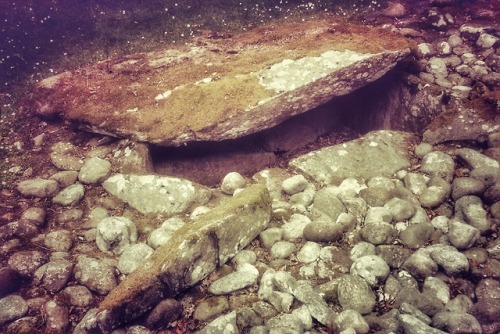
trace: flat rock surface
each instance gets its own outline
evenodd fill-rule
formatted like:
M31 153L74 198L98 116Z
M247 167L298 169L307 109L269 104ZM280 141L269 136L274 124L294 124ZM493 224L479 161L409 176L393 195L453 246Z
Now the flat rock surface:
M246 33L223 39L198 39L189 45L155 52L135 54L111 59L70 72L66 72L44 80L37 85L33 92L32 107L39 115L50 116L60 115L87 130L167 146L177 146L187 142L231 139L272 127L291 117L307 111L328 101L333 97L347 94L381 77L410 52L409 43L404 37L374 28L323 22L265 26Z
M328 147L306 154L290 161L290 167L316 181L325 184L335 184L346 178L361 178L367 180L376 176L391 176L398 171L402 169L407 168L411 165L409 150L409 146L417 139L415 135L394 131L373 131L361 138L350 142Z

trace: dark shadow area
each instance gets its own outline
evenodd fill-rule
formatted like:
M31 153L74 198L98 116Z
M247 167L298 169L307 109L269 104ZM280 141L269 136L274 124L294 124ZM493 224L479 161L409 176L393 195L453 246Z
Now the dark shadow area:
M295 117L291 118L276 126L238 139L218 142L195 142L176 148L151 147L152 159L155 171L160 174L182 177L210 186L218 185L226 174L233 171L249 176L267 167L286 167L290 159L314 150L352 140L369 131L382 129L401 130L409 129L418 130L411 120L404 121L403 115L407 113L408 96L411 96L410 88L406 82L407 73L399 67L389 72L383 77L350 94L335 98L323 105Z

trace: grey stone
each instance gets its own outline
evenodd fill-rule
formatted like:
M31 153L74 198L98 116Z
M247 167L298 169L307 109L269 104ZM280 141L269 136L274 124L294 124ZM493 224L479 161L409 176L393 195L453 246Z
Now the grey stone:
M429 180L428 184L428 188L425 189L419 197L420 203L422 207L429 208L434 208L440 205L447 199L451 192L451 186L449 182L440 177L434 177Z
M93 331L100 331L97 321L97 313L98 309L96 308L91 308L91 309L87 311L87 312L76 326L74 329L73 334L86 334Z
M364 225L361 231L361 235L364 240L374 245L390 244L394 241L396 236L397 236L397 232L391 224L384 222L378 223L372 223Z
M484 183L485 186L488 187L492 185L499 180L500 176L500 171L499 169L492 166L487 166L489 167L484 167L474 168L470 173L470 177L471 177Z
M331 187L327 187L320 190L315 194L313 202L313 214L316 212L326 214L332 221L336 221L339 215L346 212L345 207L342 202L337 196L335 192L335 188Z
M167 325L177 320L182 316L183 308L182 304L178 301L169 297L168 299L163 300L157 305L153 309L147 317L145 323L149 328L154 329L158 329Z
M384 207L370 207L367 212L364 220L364 224L367 225L374 223L380 223L384 222L387 223L391 223L393 219L391 213L390 213L388 208Z
M270 250L270 252L271 258L275 259L279 259L288 258L294 251L295 253L296 248L294 243L287 241L276 241L278 242L274 243Z
M173 217L164 221L161 226L151 232L146 243L150 246L155 249L159 247L168 243L174 232L181 228L181 227L185 225L185 221L178 217Z
M264 248L269 249L278 241L282 240L283 230L280 228L276 227L272 227L263 231L259 234L259 238L260 242Z
M244 189L233 196L224 199L221 204L175 232L167 244L159 247L142 265L124 279L100 304L99 323L100 327L106 330L110 330L142 314L162 300L166 289L172 293L177 294L194 285L211 273L219 265L225 263L258 236L267 226L271 218L271 202L265 184L255 184Z
M395 221L403 221L411 218L415 213L415 207L409 202L405 200L398 198L393 198L387 202L384 206L389 212Z
M297 254L297 260L300 262L305 263L309 263L315 261L319 258L321 250L321 245L317 243L313 242L306 242Z
M342 213L339 217L338 221L334 222L327 222L323 221L317 222L313 222L306 225L303 231L303 235L305 239L309 241L322 242L329 242L336 241L342 238L344 234L355 226L355 217L349 214Z
M418 173L407 173L403 180L406 188L416 195L421 195L427 187L427 181L426 177L422 174Z
M58 216L57 214L57 219L58 223L63 224L67 224L72 222L79 221L83 216L83 210L76 208L69 208L62 211Z
M53 180L49 180L37 178L38 179L32 179L26 180L19 182L17 186L17 190L21 193L22 196L27 197L33 197L44 198L51 197L57 194L59 190L59 186L57 182Z
M404 230L400 232L399 237L404 245L411 248L418 248L424 246L429 240L431 236L434 231L434 228L430 222L423 222L425 223L413 224L409 226Z
M437 176L441 177L450 183L453 178L455 166L455 163L452 157L445 153L437 151L433 151L424 156L422 160L420 168L420 172L429 174L431 176Z
M426 154L430 153L433 149L433 147L431 144L422 142L416 146L414 151L415 155L419 158L423 158Z
M444 281L439 278L435 277L426 277L422 289L422 293L425 294L431 295L442 303L447 304L450 300L450 289L448 285Z
M81 307L85 307L91 305L93 301L93 295L91 291L86 287L82 285L75 285L73 286L69 286L65 288L62 292L67 297L69 302L72 306Z
M289 195L293 195L301 192L305 190L308 185L308 181L306 180L304 176L299 174L286 179L282 182L282 187L283 191Z
M61 189L69 186L75 183L78 178L78 172L76 171L61 171L56 173L49 177L50 180L55 180L58 184Z
M69 154L65 154L56 152L52 152L50 155L51 162L59 169L62 170L79 171L83 165L84 161L80 158Z
M268 333L271 334L294 333L304 333L304 325L301 319L297 316L293 314L284 314L273 318L268 321L267 325Z
M449 222L449 229L448 238L451 244L458 249L466 249L472 247L477 240L480 236L480 231L474 227L464 223L457 220L453 220Z
M485 184L481 181L474 178L468 177L463 177L459 178L454 178L452 185L452 196L454 200L456 200L464 196L469 195L475 195L480 196L484 192L485 188Z
M73 265L70 261L64 260L57 260L55 261L51 261L39 268L35 274L35 277L40 276L39 280L41 281L43 287L48 291L52 293L58 292L64 288L69 281L71 277L73 270Z
M253 265L256 263L257 259L257 255L255 251L251 250L242 250L236 254L231 260L231 263L236 264L234 265L238 266L244 263L248 263Z
M370 328L368 324L360 313L356 311L352 310L343 310L335 319L335 323L340 331L346 330L347 328L351 328L355 330L355 333L364 334L368 333Z
M382 207L391 197L390 189L385 187L377 186L373 186L361 190L359 194L361 198L365 200L368 205L372 207Z
M198 334L238 334L239 330L236 322L237 320L237 314L235 310L225 315L220 316L211 322L207 325L201 330L196 333Z
M119 271L123 274L129 274L139 267L145 259L146 260L154 251L154 249L144 243L138 243L125 247L119 259L117 267Z
M37 318L35 317L26 316L14 321L7 326L6 327L6 334L27 334L36 332L39 327Z
M282 238L285 240L292 240L304 237L303 236L304 230L307 225L311 223L311 220L307 216L300 214L292 214L285 224L281 225L282 233Z
M470 298L462 294L459 294L454 298L449 301L445 306L447 311L461 313L468 313L469 310L472 306L474 304Z
M403 314L407 314L411 315L415 317L424 323L428 325L430 325L432 320L431 319L431 318L414 306L405 302L404 302L399 306L399 311Z
M47 317L46 320L46 330L51 333L58 334L63 334L67 333L67 330L69 326L69 311L65 306L59 305L54 301L50 299L45 305L45 312Z
M134 325L127 328L126 334L152 334L154 333L144 326L140 325Z
M61 205L66 206L72 205L77 203L84 197L85 193L85 189L83 185L79 183L77 183L67 187L63 189L53 197L52 201L57 204Z
M332 321L334 313L329 307L320 294L314 290L308 282L306 282L297 285L293 292L294 297L306 305L312 317L322 324L325 325L329 325Z
M451 276L455 276L459 274L467 272L469 269L469 263L467 258L464 254L457 251L456 248L449 246L443 246L431 251L430 255L433 260L444 270L447 275Z
M73 244L73 238L72 233L68 230L59 230L48 233L45 237L44 240L44 245L54 251L66 252L70 250Z
M376 303L375 295L364 279L356 275L345 275L339 279L338 288L338 300L343 309L351 309L363 314L367 314L371 312Z
M456 149L455 154L467 163L472 169L479 168L486 168L490 167L494 168L498 170L500 167L499 163L495 160L475 150L467 148Z
M376 254L386 262L391 269L400 269L412 253L409 249L402 246L396 245L380 245L376 247Z
M85 286L94 292L100 295L105 295L115 288L117 284L115 276L115 271L114 267L104 262L94 258L89 257L85 255L80 255L77 259L77 263L74 269L74 276L77 282Z
M0 326L7 322L13 321L22 317L28 312L28 305L22 297L18 295L9 295L0 299Z
M255 326L259 326L263 325L264 321L263 320L251 307L252 306L246 306L241 308L237 309L237 323L238 327L244 330L250 328L249 331L250 333L254 327L255 329ZM265 330L265 326L262 326L264 330Z
M137 241L137 230L135 224L129 219L125 217L109 217L104 219L97 225L96 244L100 250L109 254L120 255L127 246Z
M408 155L405 149L408 142L414 140L414 136L412 134L390 131L376 131L367 134L362 138L343 144L325 148L307 154L292 160L289 165L294 169L317 182L328 184L338 183L347 178L362 178L366 180L376 176L391 176L399 170L409 167L410 163Z
M39 251L19 251L11 255L8 260L8 265L19 273L22 277L31 277L40 266L47 262L47 256Z
M245 178L240 174L237 172L231 172L224 176L224 177L221 184L221 189L224 193L229 195L233 195L236 190L244 188L247 182Z
M176 178L152 175L141 175L117 174L104 181L103 186L108 192L126 202L131 206L143 214L152 213L160 213L164 215L173 215L185 212L191 206L198 205L203 205L210 197L210 191L203 187L195 184L190 181Z
M444 78L448 76L448 72L445 60L442 58L437 57L433 57L429 59L429 60L427 68L426 68L428 72L432 74L436 77L439 77Z
M453 334L465 333L476 334L482 334L483 332L479 323L475 317L467 313L455 312L444 311L438 313L433 317L432 322L433 327L440 329L448 333Z
M353 275L357 275L361 277L366 280L369 285L373 287L382 282L386 279L389 274L390 269L387 263L380 257L376 255L367 255L359 258L354 261L350 269L350 273Z
M97 157L93 157L86 160L79 171L78 178L81 183L88 184L98 184L105 180L109 175L111 171L111 163L107 160Z
M44 225L45 224L46 214L46 210L40 207L31 207L23 211L23 212L20 218L21 221L28 221L40 227Z
M351 260L351 261L355 261L359 258L363 256L370 255L375 255L375 253L376 249L374 245L368 242L358 242L357 244L353 246L350 252L349 256Z
M117 168L118 172L126 174L132 174L145 175L152 174L154 170L148 145L144 143L132 142L125 140L123 140L124 146L120 149L115 150L112 159L113 166Z
M259 275L259 271L252 265L248 263L243 263L238 267L237 271L229 274L215 281L209 286L208 291L213 294L217 295L228 294L235 291L243 289L252 285L256 283Z
M406 261L403 266L403 269L407 270L411 275L417 278L423 278L428 277L433 275L437 272L438 268L437 263L433 260L431 258L428 251L424 249L419 249L411 255Z
M278 271L274 274L273 279L275 286L279 291L292 294L295 290L297 286L297 282L295 278L289 273L284 271Z
M399 321L396 317L400 314L397 309L393 309L382 315L377 315L373 314L367 315L364 318L367 322L371 328L378 328L380 329L378 333L382 334L397 333L401 331L401 326Z
M404 330L404 334L446 334L446 332L433 328L423 322L416 317L412 315L406 314L399 314L398 318L402 325Z

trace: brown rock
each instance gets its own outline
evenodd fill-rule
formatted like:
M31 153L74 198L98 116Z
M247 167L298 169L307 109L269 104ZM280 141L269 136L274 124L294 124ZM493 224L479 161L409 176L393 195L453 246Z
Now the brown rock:
M324 21L297 24L266 26L228 39L210 40L200 39L192 45L156 52L136 54L112 59L71 72L66 72L39 82L33 94L33 108L39 115L50 116L58 114L91 131L167 146L176 146L192 141L217 141L232 139L272 127L291 117L305 112L332 99L355 90L379 78L396 65L399 60L409 54L409 43L404 37L379 29L343 24L332 24ZM303 64L315 64L311 70ZM339 50L348 52L341 56Z

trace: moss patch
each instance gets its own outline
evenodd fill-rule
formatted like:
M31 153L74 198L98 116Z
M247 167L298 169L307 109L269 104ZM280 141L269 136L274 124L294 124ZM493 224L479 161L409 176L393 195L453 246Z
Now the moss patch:
M196 39L193 44L200 46L200 52L185 47L176 49L162 66L153 67L148 64L150 59L157 59L168 52L137 54L110 60L75 71L71 76L62 78L55 89L40 89L35 94L35 101L51 105L66 118L80 122L97 125L100 129L125 136L137 136L136 140L158 142L165 138L172 138L184 132L197 131L212 126L241 112L277 94L260 86L255 72L286 59L294 60L308 56L317 56L328 50L342 51L347 49L362 53L377 53L389 50L399 50L409 47L410 43L404 38L381 29L363 27L347 24L320 21L303 23L266 26L226 39ZM171 96L162 100L155 100L155 96L171 90ZM209 83L198 83L205 78L211 78Z
M234 223L226 217L238 215L245 211L248 216L257 210L270 210L270 200L265 185L261 184L257 184L244 189L238 196L232 197L207 213L199 217L196 221L185 225L175 232L167 244L158 248L137 270L132 273L117 287L107 296L99 306L100 310L109 310L120 306L132 301L140 296L142 292L147 290L159 281L159 276L165 269L179 264L179 270L182 270L184 264L180 263L182 256L181 244L186 243L194 245L198 242L200 237L210 234L218 223L229 224ZM246 245L239 245L243 247Z

